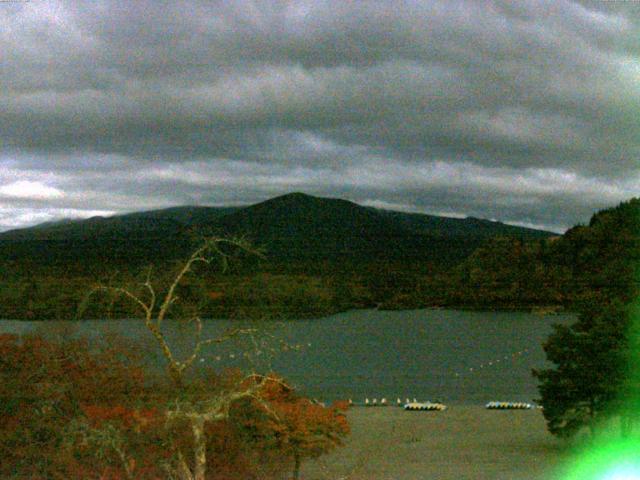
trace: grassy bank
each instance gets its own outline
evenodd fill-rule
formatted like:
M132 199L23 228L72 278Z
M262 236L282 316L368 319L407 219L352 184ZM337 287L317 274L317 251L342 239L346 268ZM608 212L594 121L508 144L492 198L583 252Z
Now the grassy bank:
M344 448L303 466L303 480L422 480L427 479L450 480L553 480L558 478L554 473L568 454L561 443L546 431L544 420L540 411L502 411L486 410L480 406L454 406L443 412L407 412L396 407L376 408L355 407L347 413L353 430Z

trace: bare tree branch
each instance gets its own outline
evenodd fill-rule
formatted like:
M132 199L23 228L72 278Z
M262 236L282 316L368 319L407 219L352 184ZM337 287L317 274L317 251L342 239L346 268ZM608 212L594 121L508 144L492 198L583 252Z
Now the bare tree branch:
M120 287L103 286L99 286L95 289L96 291L103 290L108 291L112 293L124 295L130 299L135 303L142 308L145 313L145 318L151 318L152 312L149 306L137 296L132 293L128 290L124 288Z
M194 343L190 353L182 360L176 358L162 330L162 322L166 318L171 307L177 300L177 290L186 276L199 263L210 264L214 258L220 259L223 270L226 270L230 255L220 246L225 245L262 257L262 253L254 248L242 238L233 239L216 237L210 237L192 253L173 278L157 310L158 294L151 281L152 268L148 270L145 281L142 286L147 293L146 299L123 287L100 286L95 290L102 290L126 297L143 310L145 326L156 340L168 365L168 372L175 386L179 391L183 391L185 371L199 358L203 347L215 344L222 344L240 335L250 335L253 344L257 346L254 336L256 329L250 328L234 328L214 338L202 339L203 324L199 316L192 317L189 322L195 322ZM272 377L258 375L254 373L241 379L234 388L213 395L206 400L194 403L186 401L182 405L176 396L175 409L171 409L166 412L167 422L186 420L191 426L194 443L193 469L191 468L179 449L176 468L167 465L167 470L170 474L183 480L204 480L206 465L206 441L204 429L205 423L228 418L230 409L233 403L243 398L250 398L260 403L267 412L274 414L260 397L259 392L269 381L278 381Z

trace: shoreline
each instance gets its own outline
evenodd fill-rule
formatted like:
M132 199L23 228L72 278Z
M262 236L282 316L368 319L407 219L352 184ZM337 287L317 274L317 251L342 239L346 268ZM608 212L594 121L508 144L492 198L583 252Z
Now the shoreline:
M316 320L341 314L352 312L376 311L383 312L420 311L438 311L443 310L452 311L475 312L518 313L529 313L541 316L561 315L575 313L571 310L563 307L550 305L551 306L519 306L497 307L459 306L436 306L414 307L387 307L377 306L357 307L326 311L315 314L305 314L292 318L281 317L277 316L271 317L241 317L233 318L233 314L226 317L201 317L206 321L246 321L253 322L257 321L272 322L290 322ZM23 318L2 318L0 321L21 322L54 322L115 321L138 320L138 317L115 317L109 318L58 319L54 318L45 319ZM169 317L167 321L180 320Z

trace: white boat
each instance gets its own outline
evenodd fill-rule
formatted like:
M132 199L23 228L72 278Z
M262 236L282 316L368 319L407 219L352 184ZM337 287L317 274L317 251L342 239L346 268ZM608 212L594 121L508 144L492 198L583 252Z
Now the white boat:
M512 410L516 409L525 410L534 408L532 404L527 403L523 402L514 402L494 401L486 403L485 407L486 409L507 410Z
M447 406L441 403L423 402L410 402L405 404L403 408L409 411L441 411L446 410Z

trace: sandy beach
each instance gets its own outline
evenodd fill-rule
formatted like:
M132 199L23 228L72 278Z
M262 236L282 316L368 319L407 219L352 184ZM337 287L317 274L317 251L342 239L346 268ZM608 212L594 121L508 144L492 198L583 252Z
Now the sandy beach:
M562 444L546 431L544 419L539 410L511 410L505 411L487 410L480 406L453 406L443 412L408 412L396 407L354 407L347 413L353 432L344 447L315 461L309 461L303 466L302 475L303 480L422 480L427 479L450 480L476 479L489 480L551 480L558 478L557 469L564 457Z

